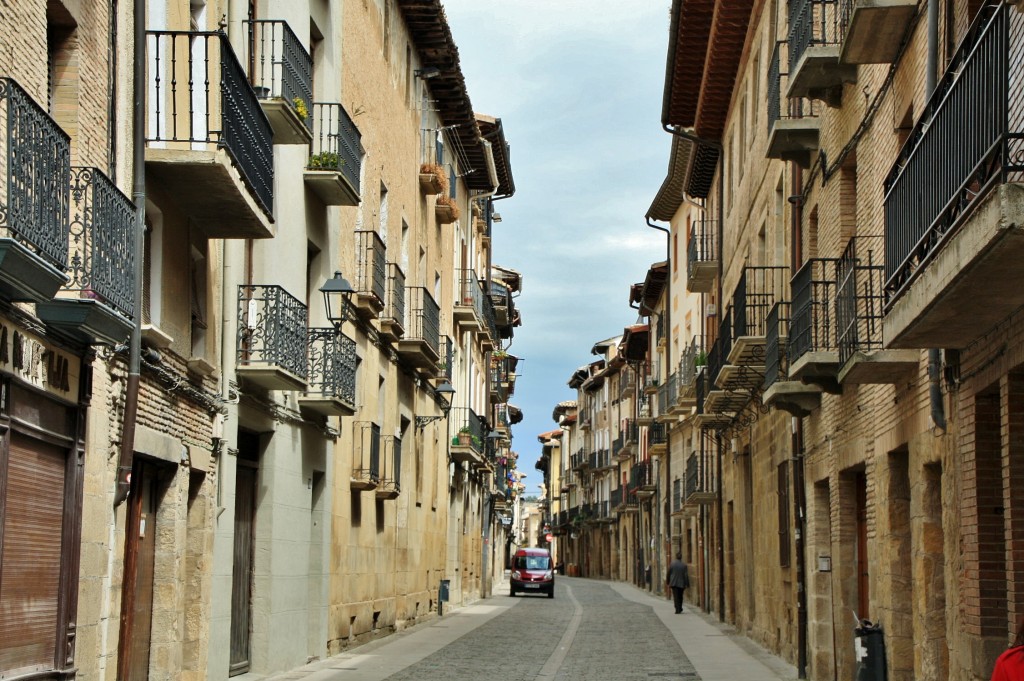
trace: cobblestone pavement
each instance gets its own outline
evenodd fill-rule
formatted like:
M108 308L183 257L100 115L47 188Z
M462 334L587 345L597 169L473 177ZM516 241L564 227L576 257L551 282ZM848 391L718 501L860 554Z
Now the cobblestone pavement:
M650 606L626 600L605 582L571 579L563 579L558 582L554 601L542 596L524 596L521 603L419 662L387 678L391 681L420 681L424 679L473 680L498 677L505 681L534 681L540 677L562 681L650 681L654 679L697 679L690 662Z
M671 602L624 583L559 577L554 600L543 596L508 597L507 584L495 585L495 595L425 623L318 662L271 677L264 681L433 681L476 681L483 678L506 681L709 681L774 681L796 679L795 668L705 614L689 609L682 615L673 614ZM248 674L239 681L261 678Z

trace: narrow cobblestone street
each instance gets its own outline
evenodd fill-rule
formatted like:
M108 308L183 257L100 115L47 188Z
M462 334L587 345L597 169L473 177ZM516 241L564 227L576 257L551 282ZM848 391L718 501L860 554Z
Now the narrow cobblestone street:
M713 681L748 679L767 681L796 678L795 669L741 637L733 635L712 619L687 607L685 614L675 616L670 603L625 584L564 577L558 581L555 600L537 596L509 598L505 584L491 597L431 622L369 644L330 659L276 676L272 680L328 681L354 679L361 681L404 681L431 679L466 681L497 676L507 681L557 680L562 681L640 681L686 679Z

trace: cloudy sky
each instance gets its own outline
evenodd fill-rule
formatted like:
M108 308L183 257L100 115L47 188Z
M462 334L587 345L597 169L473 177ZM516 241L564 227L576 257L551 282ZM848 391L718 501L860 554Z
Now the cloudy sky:
M556 428L550 414L558 401L576 398L566 385L572 370L594 359L589 350L595 342L618 335L638 317L628 304L629 285L643 280L650 263L665 259L665 235L646 226L644 216L666 174L671 137L660 129L660 116L668 34L670 0L442 0L456 41L474 110L501 118L510 147L516 195L495 204L504 221L495 225L493 240L496 264L519 270L524 274L524 290L517 302L524 318L509 351L523 358L513 403L524 409L525 420L513 429L513 447L520 455L519 468L527 473L527 493L535 494L543 477L533 467L540 450L536 435Z

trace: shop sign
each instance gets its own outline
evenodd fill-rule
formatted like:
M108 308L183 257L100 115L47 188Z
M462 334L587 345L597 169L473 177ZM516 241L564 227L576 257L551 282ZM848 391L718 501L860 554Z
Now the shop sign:
M55 347L49 342L35 334L19 327L7 320L0 319L0 369L36 387L70 401L77 401L80 369L80 358Z

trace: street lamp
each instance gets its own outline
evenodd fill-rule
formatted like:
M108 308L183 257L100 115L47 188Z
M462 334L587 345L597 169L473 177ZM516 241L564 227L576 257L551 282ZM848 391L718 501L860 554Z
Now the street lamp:
M437 420L447 417L451 409L451 396L455 394L455 389L446 380L436 387L434 391L435 399L442 414L431 416L416 416L415 419L417 429L422 429L428 424Z
M421 79L427 80L438 76L441 74L441 70L437 67L428 67L426 68L414 70L414 76Z
M319 289L323 295L326 313L328 319L336 329L340 331L342 325L348 318L351 297L356 291L352 285L343 277L340 271L336 271L333 278L327 280L323 286Z

